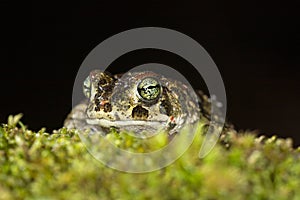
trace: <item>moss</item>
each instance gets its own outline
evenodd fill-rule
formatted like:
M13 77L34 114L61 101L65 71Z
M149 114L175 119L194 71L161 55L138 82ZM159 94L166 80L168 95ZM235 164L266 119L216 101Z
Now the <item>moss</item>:
M198 159L198 151L203 139L199 132L192 145L185 154L171 165L158 171L142 174L133 174L121 172L108 168L98 162L88 153L80 139L76 130L69 130L62 128L50 134L44 129L37 132L30 131L20 121L21 115L9 117L8 123L0 126L0 199L296 199L300 197L300 149L293 149L291 140L274 137L269 138L257 137L252 133L229 133L223 137L210 154L203 159ZM161 137L154 139L145 145L125 134L118 134L113 131L107 136L109 140L123 148L144 152L150 147L152 141L158 148L165 143L165 138Z

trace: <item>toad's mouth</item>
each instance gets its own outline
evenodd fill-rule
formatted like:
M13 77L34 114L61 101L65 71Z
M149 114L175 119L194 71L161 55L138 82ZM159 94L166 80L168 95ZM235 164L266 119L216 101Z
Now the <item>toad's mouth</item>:
M123 120L113 121L105 119L86 119L86 123L93 127L94 128L99 129L95 127L109 128L114 127L119 129L122 130L128 131L129 134L133 134L136 138L137 137L145 138L154 136L162 130L166 130L167 126L167 121L153 121L133 120Z
M96 125L104 127L117 127L136 126L144 126L148 127L148 126L156 129L159 128L164 127L167 125L167 121L154 121L136 120L119 120L113 121L105 119L86 119L86 122L91 125Z

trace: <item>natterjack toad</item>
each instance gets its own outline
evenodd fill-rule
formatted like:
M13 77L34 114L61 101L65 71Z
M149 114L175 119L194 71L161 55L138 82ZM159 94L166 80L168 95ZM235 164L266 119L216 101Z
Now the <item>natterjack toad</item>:
M125 130L139 134L145 133L152 134L160 130L165 130L170 134L177 133L184 124L193 124L198 121L202 117L208 118L210 110L209 105L209 101L206 96L199 93L196 94L192 88L176 80L171 79L150 71L142 72L129 72L125 74L112 76L99 70L93 70L86 79L83 85L83 92L88 99L74 107L72 111L68 116L64 124L67 128L88 129L99 131L103 131L113 127L121 130Z

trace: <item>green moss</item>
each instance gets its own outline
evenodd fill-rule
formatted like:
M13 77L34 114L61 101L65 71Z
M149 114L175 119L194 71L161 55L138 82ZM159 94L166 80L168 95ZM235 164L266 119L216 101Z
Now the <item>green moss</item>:
M300 149L293 149L291 139L280 139L275 136L270 138L258 137L251 133L229 133L222 137L220 141L209 155L203 159L198 159L198 152L203 139L200 133L196 136L195 141L185 154L171 165L158 171L142 174L133 174L120 172L106 167L98 162L88 153L80 139L76 130L68 130L63 128L50 134L44 129L37 132L29 131L20 121L21 115L10 116L7 124L0 125L0 199L300 199ZM159 147L165 145L165 138L161 137L154 139L145 145L125 134L118 134L113 131L107 137L122 148L140 151L147 151L152 142L154 146Z

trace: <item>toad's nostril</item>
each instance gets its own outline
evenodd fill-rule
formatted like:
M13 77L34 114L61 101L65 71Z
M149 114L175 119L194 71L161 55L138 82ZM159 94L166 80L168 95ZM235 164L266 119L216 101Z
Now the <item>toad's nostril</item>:
M135 119L146 120L148 117L148 110L144 108L141 106L137 106L133 108L132 113L132 118Z

